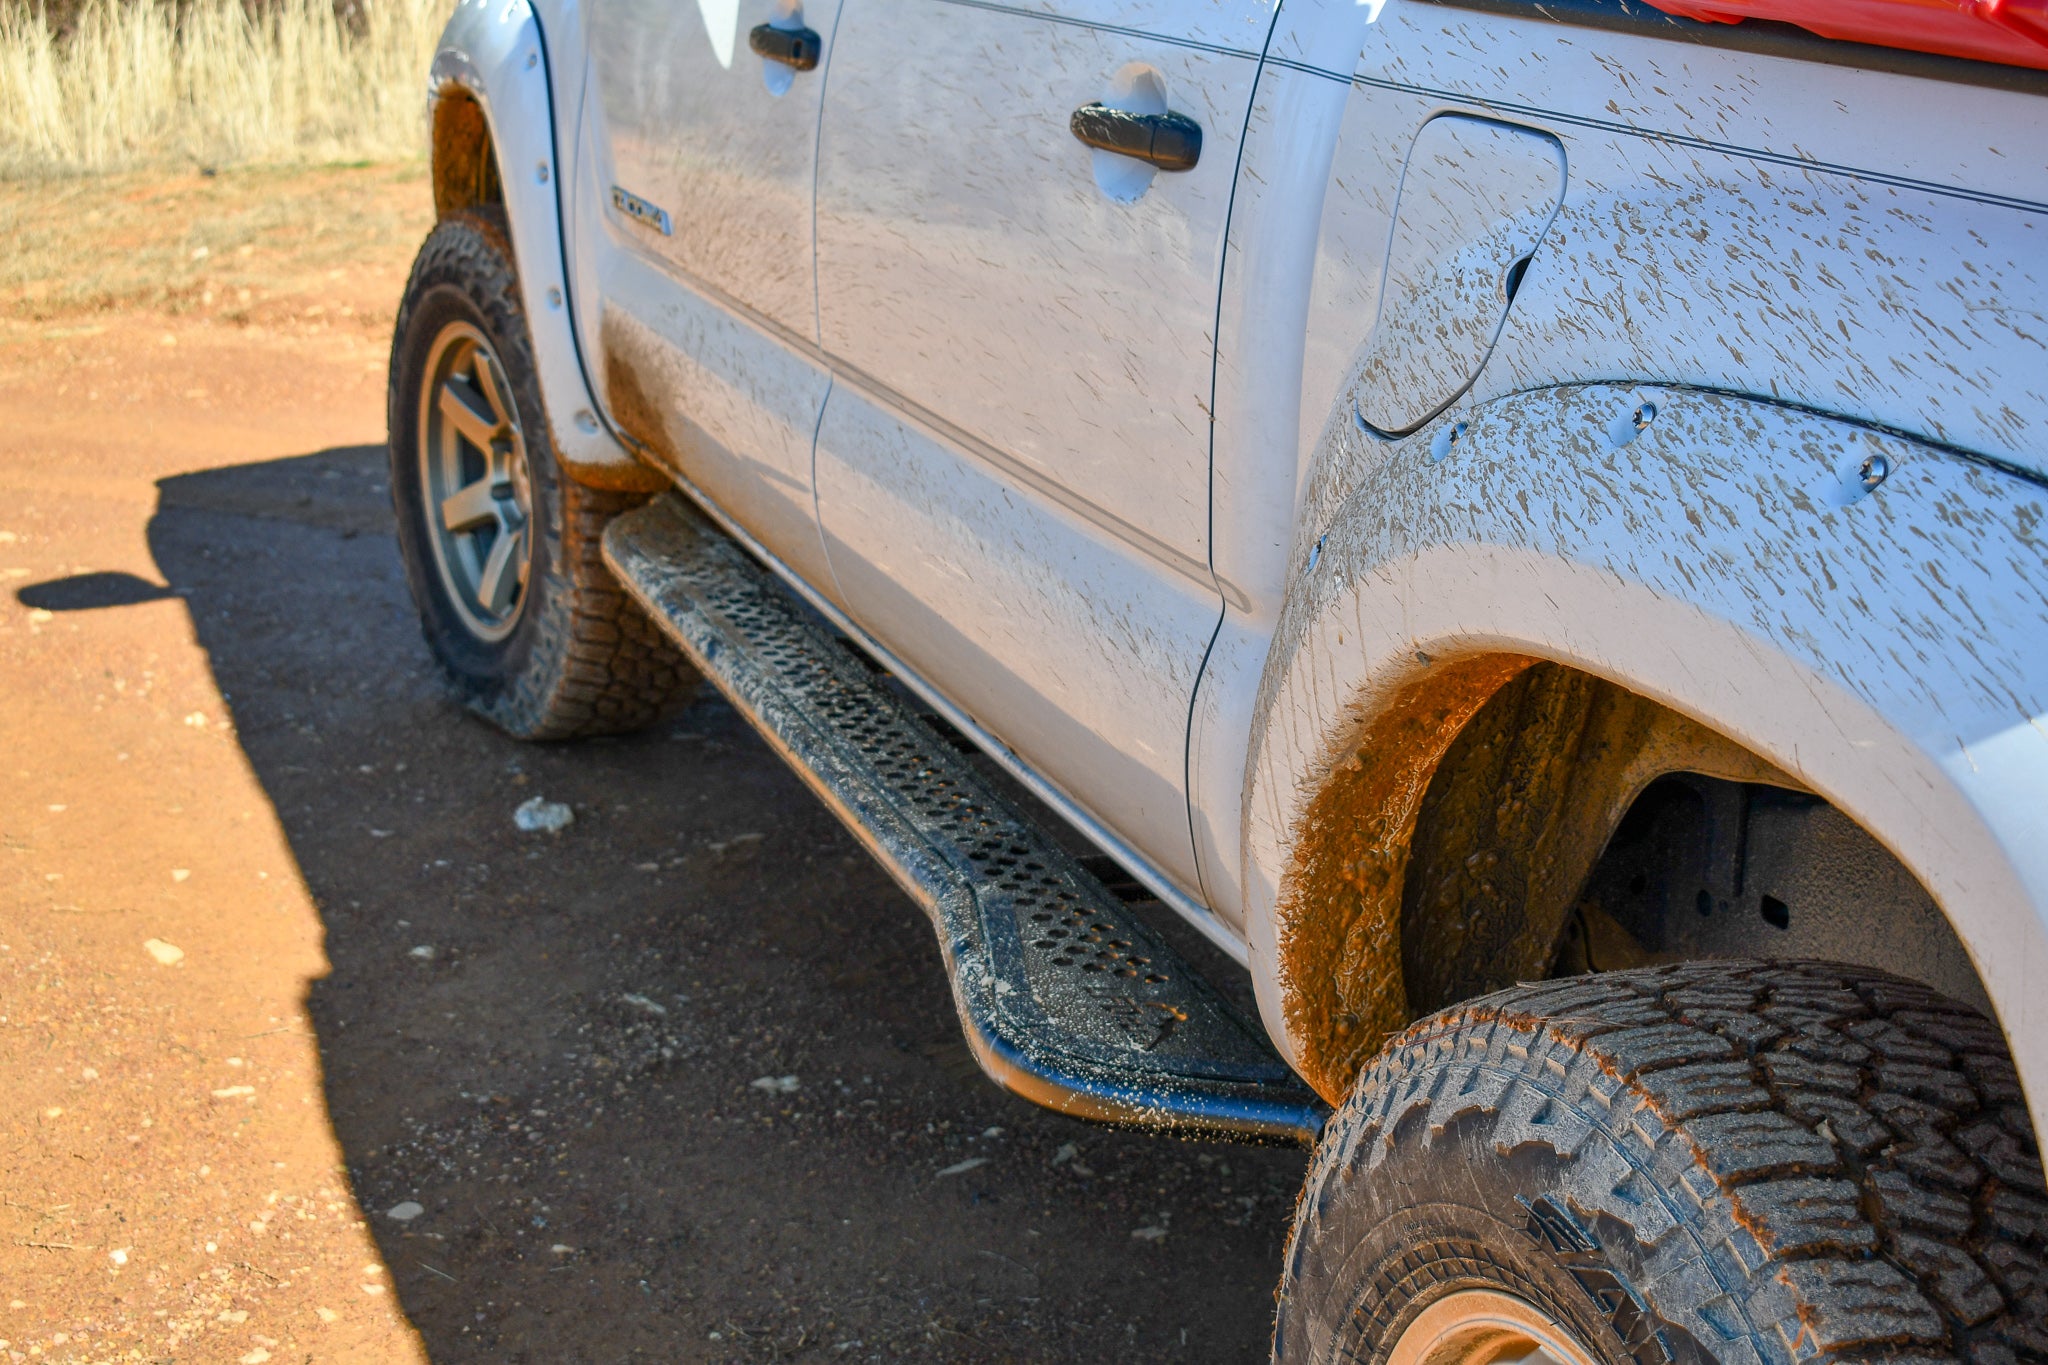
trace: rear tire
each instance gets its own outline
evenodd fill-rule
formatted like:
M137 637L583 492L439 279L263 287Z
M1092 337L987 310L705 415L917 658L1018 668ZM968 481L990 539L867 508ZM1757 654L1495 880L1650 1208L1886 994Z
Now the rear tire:
M1979 1365L2048 1361L2048 1189L2016 1076L1997 1028L1972 1010L1915 984L1869 970L1816 964L1713 962L1629 971L1513 988L1417 1022L1377 1056L1318 1146L1290 1243L1276 1324L1275 1361L1450 1365L1527 1354L1521 1347L1415 1353L1415 1340L1460 1315L1438 1306L1473 1290L1508 1296L1570 1337L1545 1355L1613 1365L1785 1365L1813 1361L1967 1361Z
M696 684L696 674L624 591L601 559L601 532L612 518L644 503L648 495L590 489L564 477L548 434L512 255L500 214L476 209L448 217L427 237L413 268L395 330L389 384L391 484L400 548L427 644L468 708L518 739L561 739L630 731L652 722L675 696Z

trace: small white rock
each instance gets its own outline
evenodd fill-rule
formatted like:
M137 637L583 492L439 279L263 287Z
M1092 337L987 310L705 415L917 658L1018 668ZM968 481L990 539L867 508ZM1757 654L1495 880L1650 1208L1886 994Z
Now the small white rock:
M409 950L408 957L424 961L432 961L436 956L436 949L430 945L418 945Z
M750 1086L772 1094L781 1093L793 1093L799 1089L799 1078L791 1074L782 1077L762 1076L750 1082Z
M624 1002L652 1015L665 1017L668 1012L666 1007L644 995L635 993L629 993L622 996Z
M255 1094L255 1087L247 1085L237 1085L213 1090L212 1095L217 1098L230 1098Z
M942 1179L962 1174L991 1163L988 1157L972 1157L956 1163L937 1172L935 1178Z
M400 1222L410 1222L423 1214L425 1210L421 1204L407 1199L387 1210L387 1217Z
M551 1248L551 1253L558 1255L564 1255L573 1254L574 1248L566 1244L556 1243Z
M108 1251L108 1257L115 1265L120 1266L127 1264L132 1248L121 1248Z
M1132 1230L1131 1237L1135 1240L1155 1242L1164 1238L1167 1234L1167 1228L1156 1226L1146 1226Z
M558 833L573 822L574 814L568 805L550 801L538 795L521 804L514 812L514 824L523 832L537 832Z
M1079 1153L1077 1145L1073 1143L1066 1143L1059 1148L1051 1159L1050 1164L1056 1167L1064 1164L1077 1158Z
M239 1357L240 1365L263 1365L271 1359L271 1354L266 1348L258 1347Z
M203 712L195 711L186 715L183 719L183 723L190 727L204 729L208 723L207 718Z
M166 967L175 965L185 957L184 951L175 945L163 940L153 938L144 942L143 949L158 963Z
M314 1311L322 1323L331 1323L337 1321L340 1316L336 1311L325 1307L316 1307Z
M192 873L187 869L178 868L180 869L173 869L171 875L174 882L181 883L189 879Z

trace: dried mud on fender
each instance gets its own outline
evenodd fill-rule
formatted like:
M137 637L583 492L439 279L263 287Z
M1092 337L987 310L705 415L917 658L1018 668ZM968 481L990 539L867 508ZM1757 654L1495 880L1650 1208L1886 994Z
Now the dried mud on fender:
M1410 1021L1399 948L1402 887L1416 816L1439 760L1468 719L1508 681L1538 661L1524 656L1494 655L1456 663L1406 685L1368 728L1352 757L1336 769L1309 807L1280 896L1277 937L1288 1027L1301 1049L1300 1065L1305 1078L1331 1103L1342 1103L1362 1062Z

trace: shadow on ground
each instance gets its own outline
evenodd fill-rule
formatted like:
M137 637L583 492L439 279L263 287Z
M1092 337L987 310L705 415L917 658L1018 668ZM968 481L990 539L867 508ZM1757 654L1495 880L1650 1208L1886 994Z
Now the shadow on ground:
M381 449L360 447L167 479L148 538L167 589L143 581L39 584L47 610L97 609L172 592L185 598L246 752L273 803L322 917L332 973L310 988L331 1119L407 1313L437 1361L725 1360L1253 1361L1264 1357L1282 1241L1304 1165L1299 1153L1190 1144L1093 1128L1025 1106L981 1080L958 1036L932 935L921 917L722 701L700 697L642 736L572 746L522 747L473 722L441 692L417 632L392 540ZM576 821L560 835L518 833L511 812L536 794L572 805ZM424 1210L408 1222L384 1213L410 1200Z

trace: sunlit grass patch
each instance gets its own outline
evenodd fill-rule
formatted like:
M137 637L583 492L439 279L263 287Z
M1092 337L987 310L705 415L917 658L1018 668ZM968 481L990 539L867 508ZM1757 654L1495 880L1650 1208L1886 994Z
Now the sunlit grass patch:
M0 185L0 339L139 310L176 318L238 325L304 316L309 308L377 313L387 326L408 263L434 218L425 165L411 161L367 167L257 167L217 173L139 171L97 176L42 177Z
M369 0L344 24L330 0L273 0L247 9L240 0L87 0L62 38L23 0L0 0L0 175L9 178L179 164L195 166L395 159L420 156L424 151L423 94L433 47L453 0Z

